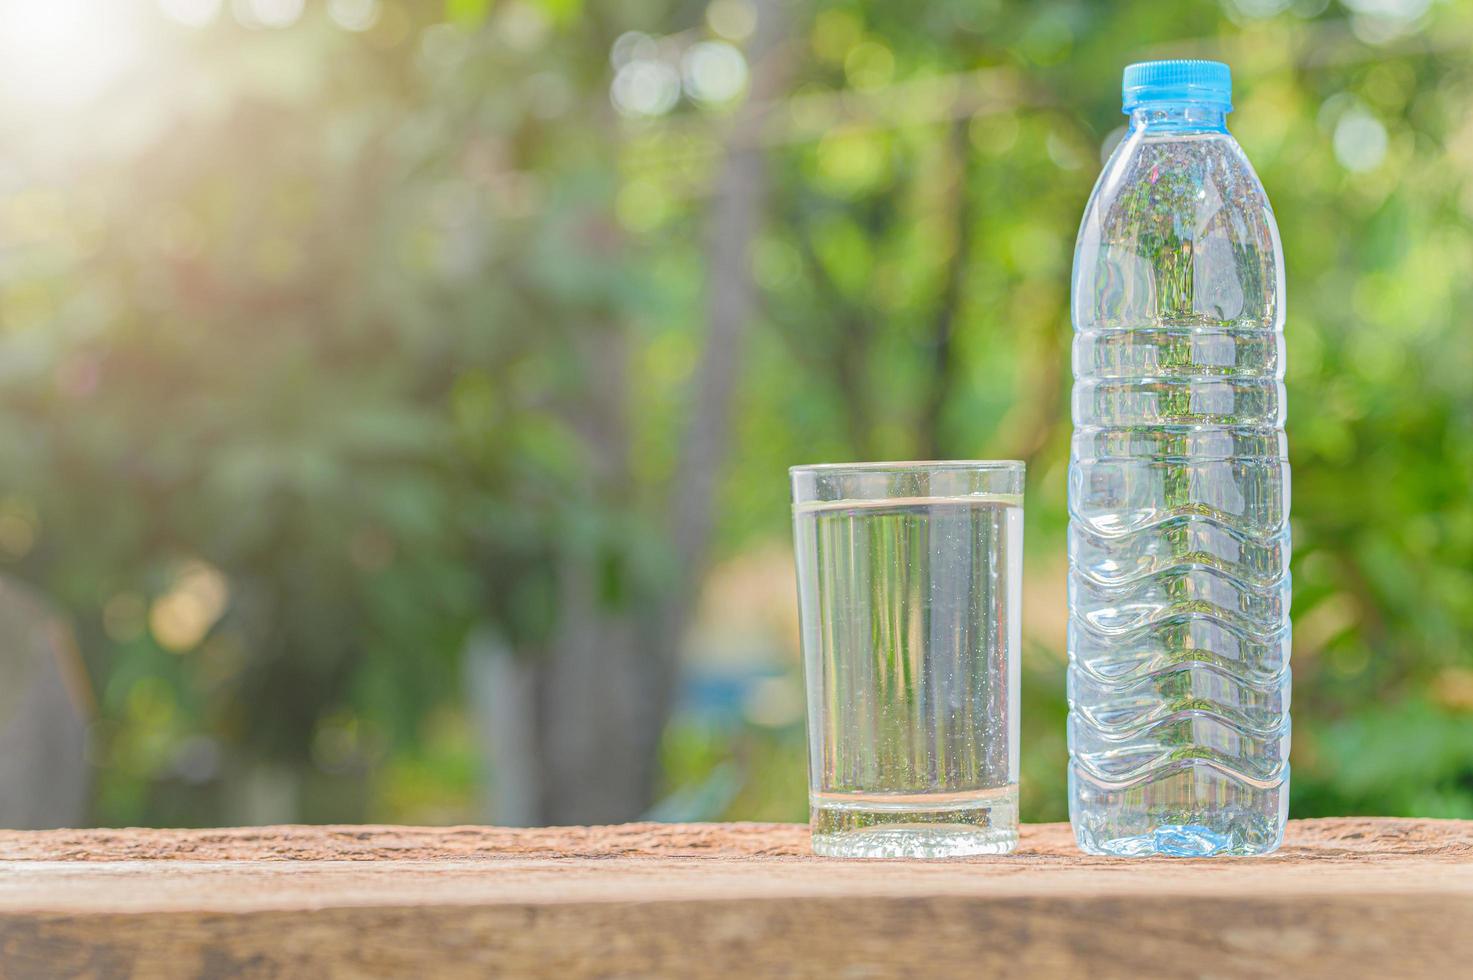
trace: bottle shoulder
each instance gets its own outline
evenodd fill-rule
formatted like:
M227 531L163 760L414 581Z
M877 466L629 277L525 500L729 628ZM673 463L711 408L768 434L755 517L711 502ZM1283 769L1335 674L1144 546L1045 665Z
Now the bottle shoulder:
M1276 221L1261 181L1237 142L1227 132L1154 134L1140 129L1128 135L1108 161L1094 189L1080 225L1074 261L1074 317L1077 328L1144 327L1170 323L1237 324L1275 331L1282 326L1284 284L1282 248Z
M1259 176L1236 140L1229 133L1154 134L1137 130L1120 143L1103 168L1085 211L1086 224L1092 218L1119 231L1133 222L1167 216L1198 219L1199 227L1220 210L1258 216L1267 224L1275 223L1272 208Z

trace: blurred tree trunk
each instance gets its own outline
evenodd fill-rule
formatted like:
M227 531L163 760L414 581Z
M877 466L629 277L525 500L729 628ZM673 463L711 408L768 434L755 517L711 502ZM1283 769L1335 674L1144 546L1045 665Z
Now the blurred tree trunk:
M468 693L479 743L484 747L481 760L482 812L488 823L504 826L535 826L541 818L541 779L537 740L536 660L518 656L491 627L483 627L469 636L465 657Z
M740 378L743 349L758 302L749 261L766 194L766 165L758 134L782 76L773 58L781 33L777 0L757 0L758 27L749 51L755 81L747 109L733 119L713 189L706 233L706 334L690 391L687 423L666 503L668 543L676 569L658 596L622 603L602 594L599 555L565 554L559 572L558 625L546 650L516 653L483 637L470 651L471 685L492 770L488 814L495 822L561 824L620 822L638 818L652 806L657 789L659 744L675 692L679 651L707 561L721 468L729 450L733 394ZM593 499L618 510L633 499L625 418L628 396L626 335L615 326L591 332L583 355L590 384L572 420L590 451Z
M90 783L90 770L85 753L92 704L85 674L68 629L41 602L12 583L0 580L0 747L0 827L15 829L42 829L83 825Z
M952 165L954 237L951 257L947 264L944 282L932 320L931 355L931 381L926 390L917 425L919 459L943 459L950 455L950 440L945 438L943 413L953 394L959 378L955 348L956 321L963 302L963 290L972 254L975 217L973 193L970 185L968 119L954 119L949 126L948 145Z
M637 817L648 806L655 782L655 752L666 712L661 693L666 665L659 651L647 649L639 633L637 610L607 594L600 580L604 558L595 548L578 547L563 552L558 570L557 625L547 648L535 658L532 685L536 708L534 736L538 766L538 822L556 824L621 822ZM589 453L590 499L617 512L630 501L629 440L626 417L629 396L627 332L611 324L589 332L582 355L588 381L584 401L573 421Z

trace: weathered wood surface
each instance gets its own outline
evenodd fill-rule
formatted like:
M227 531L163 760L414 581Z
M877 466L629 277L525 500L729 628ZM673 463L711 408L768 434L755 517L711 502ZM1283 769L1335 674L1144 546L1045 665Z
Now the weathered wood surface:
M1016 856L943 862L846 862L813 858L804 828L790 825L656 825L528 830L492 828L294 827L193 831L0 831L0 976L371 976L1051 976L1464 976L1473 960L1473 822L1341 819L1292 822L1286 847L1270 858L1195 861L1098 859L1079 855L1065 825L1028 826Z

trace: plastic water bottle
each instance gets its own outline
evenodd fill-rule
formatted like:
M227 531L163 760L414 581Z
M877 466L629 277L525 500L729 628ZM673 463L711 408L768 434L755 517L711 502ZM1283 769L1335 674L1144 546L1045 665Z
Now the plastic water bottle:
M1070 811L1079 847L1089 853L1126 855L1261 854L1279 846L1287 814L1290 686L1289 473L1286 454L1283 326L1285 290L1281 240L1261 183L1226 126L1232 85L1227 65L1203 61L1162 61L1130 65L1123 74L1123 108L1131 120L1127 134L1104 168L1083 216L1073 264L1073 438L1070 474L1069 687Z

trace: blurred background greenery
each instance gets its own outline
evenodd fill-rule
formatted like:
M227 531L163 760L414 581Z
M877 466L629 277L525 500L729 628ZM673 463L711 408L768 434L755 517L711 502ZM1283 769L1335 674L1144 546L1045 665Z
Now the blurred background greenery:
M1023 816L1064 820L1064 547L1069 371L1068 281L1074 231L1102 159L1120 136L1119 69L1139 58L1201 56L1232 63L1237 110L1230 121L1276 205L1289 268L1288 371L1295 535L1293 816L1362 813L1473 817L1473 170L1473 3L1429 0L1226 0L1222 2L663 0L3 0L0 24L0 574L27 623L59 618L73 638L43 644L68 693L61 708L25 714L36 656L9 631L0 658L0 725L10 746L51 746L21 775L0 768L0 799L30 797L65 774L87 791L13 822L169 825L302 821L499 822L805 818L805 767L785 467L802 462L892 458L1023 458L1028 466Z

